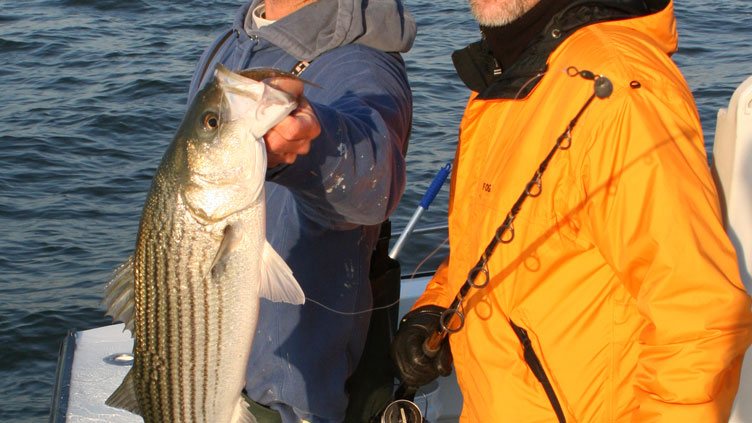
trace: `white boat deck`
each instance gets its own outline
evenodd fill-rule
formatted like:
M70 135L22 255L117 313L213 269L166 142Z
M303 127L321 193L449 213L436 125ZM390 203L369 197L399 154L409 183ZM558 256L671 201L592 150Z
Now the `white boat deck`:
M119 364L108 358L131 353L133 344L129 331L125 331L124 323L81 331L75 333L75 354L72 362L69 394L65 422L77 423L104 422L140 423L144 420L139 416L126 411L106 406L105 401L109 396L120 384L130 368L130 364Z
M124 324L117 324L108 326L70 333L67 347L71 350L61 355L61 361L58 366L58 386L56 390L57 413L53 410L51 423L139 423L143 421L141 417L132 413L105 405L105 401L120 384L131 366L129 361L118 361L117 358L131 353L133 344L129 331L124 331ZM455 377L451 375L427 386L417 393L415 399L423 414L430 422L439 423L457 422L461 408L461 395ZM403 280L401 290L400 316L406 313L425 287L429 277L423 277L412 280Z

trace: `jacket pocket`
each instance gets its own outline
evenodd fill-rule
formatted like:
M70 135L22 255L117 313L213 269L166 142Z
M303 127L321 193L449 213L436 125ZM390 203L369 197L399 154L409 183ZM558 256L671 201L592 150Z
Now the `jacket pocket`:
M534 350L529 336L525 329L516 325L510 320L508 321L516 335L519 339L523 349L524 358L529 367L537 379L541 384L547 396L558 419L558 423L566 423L566 419L559 401L547 375L544 368Z

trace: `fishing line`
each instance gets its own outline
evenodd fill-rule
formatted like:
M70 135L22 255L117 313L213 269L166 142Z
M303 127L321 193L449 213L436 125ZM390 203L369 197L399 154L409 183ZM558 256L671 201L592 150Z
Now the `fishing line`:
M352 315L356 315L368 313L379 310L391 308L394 305L399 303L399 300L387 305L372 308L359 311L351 312L346 312L337 310L310 298L306 297L306 301L313 303L327 310L336 314L352 316Z
M310 302L319 306L330 312L341 315L351 316L369 313L375 311L388 309L399 303L401 299L395 301L386 305L353 312L348 312L337 310L311 298L306 297L306 301ZM424 263L432 257L448 242L449 238L447 236L437 247L418 263L408 279L406 283L410 283ZM580 75L587 79L595 79L594 75L588 71L578 71L574 66L561 70L571 76ZM540 72L527 80L517 92L514 98L518 100L521 94L527 86L546 74L544 72ZM452 310L457 314L459 307ZM442 320L442 328L445 329L444 323Z
M422 260L416 266L409 279L408 278L408 283L411 281L418 272L418 271L426 261L432 257L449 241L449 237L447 236L437 247Z
M391 303L386 305L353 312L346 312L337 310L310 298L306 296L306 301L316 304L327 310L336 314L345 315L357 315L390 308L398 303L402 300L398 299ZM422 260L418 263L405 284L409 284L414 278L418 271L425 262L431 258L448 242L449 238L447 236L437 247Z
M306 301L313 303L327 310L336 314L353 316L354 315L369 313L375 311L387 309L399 303L402 300L398 299L390 304L354 312L347 312L334 309L322 303L308 297L306 297ZM436 248L417 264L406 283L410 283L424 263L432 257L448 242L449 238L447 236ZM546 73L544 72L539 72L525 82L515 95L515 99L518 99L520 95L527 86L541 77ZM399 251L399 247L395 246L390 254L390 256ZM447 164L447 173L450 166ZM438 185L439 188L443 180ZM437 184L435 180L433 184ZM433 194L435 197L435 192Z

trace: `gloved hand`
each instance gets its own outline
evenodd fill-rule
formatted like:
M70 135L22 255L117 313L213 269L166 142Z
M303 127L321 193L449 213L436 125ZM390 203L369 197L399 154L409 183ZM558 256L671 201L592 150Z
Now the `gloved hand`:
M427 384L440 376L448 376L452 370L452 357L448 337L443 340L436 355L432 357L426 355L423 346L427 339L440 328L440 317L445 308L433 305L418 308L406 314L401 321L390 351L398 378L404 383L413 387L419 387Z

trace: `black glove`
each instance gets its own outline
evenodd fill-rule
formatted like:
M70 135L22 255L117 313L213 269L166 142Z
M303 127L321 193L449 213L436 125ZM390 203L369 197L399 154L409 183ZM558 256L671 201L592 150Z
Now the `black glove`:
M445 308L433 305L418 308L406 314L401 321L390 350L397 376L403 383L413 387L419 387L427 384L440 376L448 376L452 370L452 357L448 337L443 340L436 355L432 357L427 356L423 346L427 339L440 328L440 317Z

